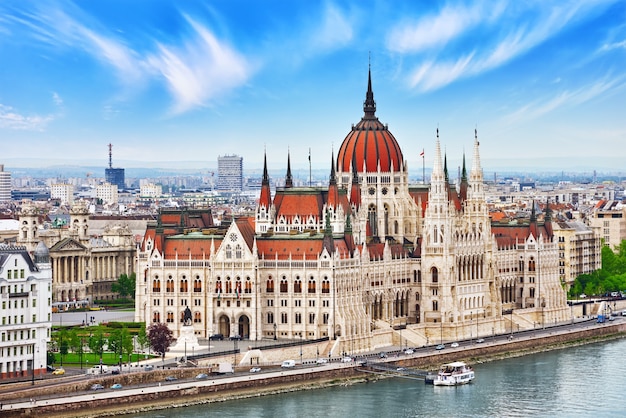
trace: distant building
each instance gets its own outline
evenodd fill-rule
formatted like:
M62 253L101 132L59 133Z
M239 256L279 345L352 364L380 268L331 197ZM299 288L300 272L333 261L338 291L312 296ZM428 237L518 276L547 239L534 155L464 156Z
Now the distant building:
M558 242L559 252L559 276L562 283L566 284L568 289L573 284L576 277L582 274L589 274L601 268L601 240L598 230L591 228L580 221L559 221L553 223L553 228L554 234Z
M217 189L225 191L241 191L243 186L243 158L236 155L227 155L218 157L218 180Z
M70 184L52 184L50 190L50 195L52 199L59 199L61 202L61 204L73 204L73 196L74 186Z
M5 202L11 200L11 173L4 170L4 165L0 163L0 202Z
M2 319L0 326L0 380L10 378L35 376L45 374L47 362L47 342L50 336L51 292L52 272L48 248L41 242L37 245L32 259L25 247L0 245L0 315Z
M101 184L96 187L96 198L101 199L104 204L117 204L119 200L118 197L118 186L114 184L107 183Z
M118 190L122 190L125 189L125 172L123 168L113 168L112 161L112 144L109 144L109 167L105 169L105 181L111 184L117 185Z
M163 192L162 191L162 186L160 185L155 184L151 183L145 183L147 184L142 184L140 187L140 196L143 197L150 197L154 198L162 196Z
M111 183L109 184L117 185L119 191L125 188L125 170L122 168L106 168L105 171L105 178L106 182Z
M601 238L604 240L604 244L613 249L621 244L622 240L626 239L626 206L617 201L611 200L601 200L596 206L589 221L591 226L600 229Z

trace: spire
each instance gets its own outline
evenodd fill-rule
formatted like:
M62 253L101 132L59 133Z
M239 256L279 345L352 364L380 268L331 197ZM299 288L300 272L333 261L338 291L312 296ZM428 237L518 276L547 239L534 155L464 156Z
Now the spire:
M462 165L462 173L461 180L466 182L467 181L467 177L466 164L465 152L463 152Z
M262 181L261 192L259 200L259 207L264 206L268 211L271 206L271 194L269 177L267 169L266 153L264 153L264 161L263 176Z
M367 91L363 109L365 114L364 119L375 119L376 104L375 104L373 92L372 88L371 75L371 63L368 69L368 89Z
M447 165L447 153L444 153L444 173L445 179L447 186L449 183L449 177Z
M480 161L479 146L479 142L477 138L477 129L475 129L474 153L473 158L472 174L475 175L480 174L482 178L482 170Z
M323 246L328 252L328 253L332 255L334 251L334 242L332 234L332 229L330 221L330 215L327 209L326 214L325 226L323 236Z
M267 168L267 162L266 153L264 150L264 165L263 170L262 185L269 185L269 178Z
M334 152L335 151L331 152L331 173L329 179L329 184L334 185L338 184L337 183L336 180L336 176L334 160Z
M293 180L290 165L290 153L288 152L287 172L286 174L285 181L285 188L289 188L293 187Z
M358 174L357 170L356 161L354 158L352 161L352 180L350 196L350 202L356 210L359 208L361 203L361 191L360 187Z
M462 173L461 175L460 190L459 192L461 201L465 201L467 198L468 183L466 167L465 154L465 152L463 152Z
M338 190L335 171L334 156L334 151L331 155L331 173L329 178L328 201L328 205L336 209L339 205L339 201Z

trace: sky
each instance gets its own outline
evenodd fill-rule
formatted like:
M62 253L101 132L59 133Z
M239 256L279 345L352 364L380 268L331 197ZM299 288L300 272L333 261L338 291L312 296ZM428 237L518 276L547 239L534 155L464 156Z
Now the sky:
M313 168L327 167L349 131L362 116L369 68L379 118L394 134L412 173L432 165L437 130L450 165L458 165L465 152L470 165L475 129L478 134L483 169L526 167L541 170L581 169L626 170L626 0L569 0L417 1L411 0L265 1L85 0L79 1L5 0L0 1L0 161L6 168L85 164L108 165L108 143L113 145L113 167L215 167L218 155L235 154L243 156L245 169L261 167L265 151L270 168L285 168L288 152L293 168L307 168L309 151Z

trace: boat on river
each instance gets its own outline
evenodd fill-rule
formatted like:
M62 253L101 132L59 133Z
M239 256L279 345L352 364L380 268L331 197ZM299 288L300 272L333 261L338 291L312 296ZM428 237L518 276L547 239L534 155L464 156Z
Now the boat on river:
M465 384L470 382L475 378L474 370L463 362L453 362L442 365L439 371L433 381L433 385L438 386L455 386Z

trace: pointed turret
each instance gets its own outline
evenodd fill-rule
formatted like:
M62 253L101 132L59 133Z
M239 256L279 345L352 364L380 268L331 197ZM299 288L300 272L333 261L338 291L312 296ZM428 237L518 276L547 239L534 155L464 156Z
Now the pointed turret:
M460 198L462 202L466 200L467 199L467 195L468 183L466 167L465 152L463 153L462 170L460 186Z
M364 114L364 119L375 119L376 106L375 102L372 88L371 73L371 66L368 70L368 88L366 94L366 98L364 102L364 108L363 106Z
M293 186L293 181L290 164L290 153L288 152L287 172L286 174L285 181L285 188L292 188Z
M267 164L266 153L264 153L264 164L262 182L260 197L259 202L259 206L264 206L268 210L271 205L271 195L270 182L267 168Z
M431 198L447 198L447 194L445 184L445 175L444 171L442 167L442 156L440 143L439 136L439 131L437 127L436 147L433 168L431 175L431 185L430 194Z
M537 219L535 207L535 202L533 199L530 220L530 231L534 238L538 240L538 232Z
M544 220L544 226L549 239L550 239L551 242L554 234L551 219L552 221L552 212L550 208L549 197L546 202L546 208Z
M357 170L356 161L352 159L352 180L350 196L350 203L357 211L361 204L361 188L359 183L359 179Z
M479 146L479 142L477 138L477 129L475 129L475 134L474 149L472 166L470 174L469 183L469 194L468 198L483 200L484 196L483 174L480 161Z
M330 221L330 215L328 211L326 211L326 216L323 241L323 246L328 252L328 253L332 255L334 251L334 242L332 233L332 229Z
M328 201L328 205L336 209L339 204L339 200L337 183L336 176L334 161L334 153L331 153L331 173L329 179Z

